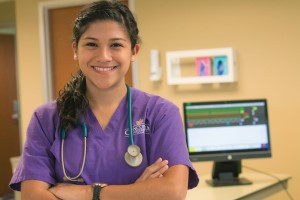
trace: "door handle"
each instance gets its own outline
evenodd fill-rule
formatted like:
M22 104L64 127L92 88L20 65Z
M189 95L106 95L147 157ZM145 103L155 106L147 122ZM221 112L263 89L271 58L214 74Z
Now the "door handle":
M13 113L11 117L13 119L14 119L18 120L19 118L19 104L18 100L13 100Z

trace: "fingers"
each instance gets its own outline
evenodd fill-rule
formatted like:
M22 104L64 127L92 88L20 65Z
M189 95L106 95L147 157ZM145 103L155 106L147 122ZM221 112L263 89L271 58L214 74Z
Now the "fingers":
M163 175L167 170L169 168L168 164L168 160L162 160L160 157L154 164L154 165L149 166L149 170L151 174L149 174L151 178L155 178L162 177Z
M145 175L151 178L156 178L163 174L168 168L168 160L162 160L162 158L159 158L157 161L148 167L147 167L145 171Z
M148 166L143 173L137 180L136 182L145 180L149 179L158 178L162 177L164 173L168 170L169 166L168 165L168 160L162 160L162 158L157 159L152 165Z

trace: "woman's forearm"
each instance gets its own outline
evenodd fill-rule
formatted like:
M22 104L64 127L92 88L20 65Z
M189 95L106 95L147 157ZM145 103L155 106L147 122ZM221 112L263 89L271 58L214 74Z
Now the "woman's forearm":
M41 181L33 180L29 180L27 181L23 181L21 185L21 199L24 200L42 200L40 199L47 200L58 200L60 199L56 197L47 189L49 188L49 184L46 183Z
M162 178L151 179L144 181L128 185L113 185L105 187L101 190L100 196L102 200L146 200L165 199L180 200L184 200L186 196L187 191L188 177L188 168L185 166L179 165L169 169Z
M156 200L165 199L180 200L184 200L186 196L186 191L183 190L175 184L162 181L165 178L160 178L160 180L148 180L144 182L137 183L129 185L113 185L103 188L100 194L100 199L105 200Z
M165 199L180 200L184 200L186 196L187 191L188 177L188 167L181 165L177 165L179 166L174 166L167 170L162 177L149 179L143 181L139 181L135 183L127 185L110 185L102 189L100 193L100 200L157 200ZM56 196L62 199L75 200L91 200L93 195L93 189L91 185L85 185L63 184L59 184L49 190Z

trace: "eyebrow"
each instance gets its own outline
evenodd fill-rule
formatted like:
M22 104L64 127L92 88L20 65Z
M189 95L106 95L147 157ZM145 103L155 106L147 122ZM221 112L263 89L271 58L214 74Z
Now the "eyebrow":
M121 40L124 41L128 41L126 39L122 38L112 38L109 40L113 41L117 41ZM97 41L99 40L93 37L86 37L82 39L87 40L92 40Z
M85 37L82 39L87 40L98 40L96 38L90 37Z

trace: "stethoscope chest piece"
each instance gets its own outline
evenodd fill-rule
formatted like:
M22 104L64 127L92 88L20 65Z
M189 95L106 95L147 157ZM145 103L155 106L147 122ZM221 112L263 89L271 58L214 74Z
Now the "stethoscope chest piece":
M133 145L128 146L127 151L128 152L126 152L124 157L127 164L132 167L136 167L140 165L143 159L143 157L141 153L140 149L137 145L131 144Z

